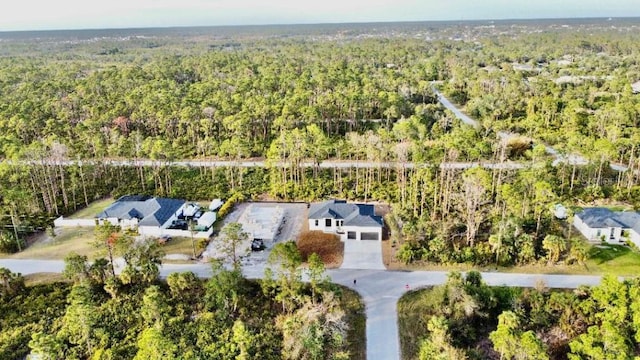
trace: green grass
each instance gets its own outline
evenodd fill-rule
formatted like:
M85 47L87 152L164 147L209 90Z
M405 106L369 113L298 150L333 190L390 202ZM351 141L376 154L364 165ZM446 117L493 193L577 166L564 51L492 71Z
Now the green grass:
M3 254L4 258L21 259L62 259L71 252L75 252L81 255L86 255L90 259L96 258L96 249L92 243L94 240L94 233L93 228L64 228L61 233L54 238L46 241L40 241L28 247L21 252L14 254Z
M170 241L160 246L166 254L183 254L192 257L193 253L191 238L189 237L173 237ZM202 251L198 249L198 242L201 240L198 238L194 238L195 243L196 247L196 256L199 256Z
M626 246L618 245L607 244L603 245L592 246L589 252L589 258L587 262L587 266L592 272L603 273L618 275L637 275L640 269L640 254Z
M350 325L347 333L348 349L350 354L349 359L360 360L366 360L366 317L364 304L361 297L354 291L345 287L341 287L341 302L347 315L347 321Z
M67 218L74 219L90 219L94 218L97 214L101 212L115 201L111 198L100 199L89 204L89 206L83 209L78 210L73 214Z
M26 286L34 286L47 284L51 283L62 282L66 282L67 280L62 274L58 273L48 273L45 272L41 273L36 273L24 275L25 283Z

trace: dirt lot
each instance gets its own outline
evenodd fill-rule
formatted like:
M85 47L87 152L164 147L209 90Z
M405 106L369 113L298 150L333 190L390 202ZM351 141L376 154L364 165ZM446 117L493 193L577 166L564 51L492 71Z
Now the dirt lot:
M225 218L223 223L237 222L250 205L262 208L272 208L279 207L283 210L283 221L280 230L273 243L269 241L265 242L266 250L255 252L249 252L247 257L243 258L243 266L267 262L266 261L270 250L275 243L291 240L295 241L300 233L308 228L307 217L308 211L306 203L259 202L253 203L243 203L236 205L235 209ZM213 239L207 248L206 252L210 258L218 256L217 244L216 239ZM251 243L247 243L248 248Z

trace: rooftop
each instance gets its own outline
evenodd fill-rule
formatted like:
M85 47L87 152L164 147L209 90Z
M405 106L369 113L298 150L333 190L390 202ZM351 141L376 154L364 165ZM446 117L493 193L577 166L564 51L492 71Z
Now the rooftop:
M138 226L161 226L169 220L183 205L186 201L166 198L158 198L142 195L128 195L120 198L95 217L100 218L117 218L123 220L127 220L135 218L139 220Z
M597 207L593 208L587 208L575 215L591 228L596 228L619 227L623 228L634 229L640 232L640 213L632 211L621 211L615 212L606 208Z
M309 211L309 219L323 219L327 218L340 219L344 220L343 226L383 227L382 217L375 215L374 205L347 203L343 200L330 200L322 203L311 204Z

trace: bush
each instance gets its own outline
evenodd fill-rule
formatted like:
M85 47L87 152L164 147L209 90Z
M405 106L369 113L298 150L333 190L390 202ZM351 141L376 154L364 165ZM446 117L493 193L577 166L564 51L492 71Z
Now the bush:
M244 196L242 193L236 192L222 205L217 214L217 218L220 219L224 218L227 215L232 211L235 205L239 202L244 201Z
M303 261L307 261L309 256L314 253L318 254L325 264L336 262L341 255L342 249L342 244L338 236L334 234L328 234L321 231L307 231L309 232L302 233L299 238L297 244L298 249L302 255Z
M16 242L15 236L12 232L2 231L0 234L0 253L15 253L19 251L18 242L19 242L21 250L25 248L25 243L23 239L19 239Z

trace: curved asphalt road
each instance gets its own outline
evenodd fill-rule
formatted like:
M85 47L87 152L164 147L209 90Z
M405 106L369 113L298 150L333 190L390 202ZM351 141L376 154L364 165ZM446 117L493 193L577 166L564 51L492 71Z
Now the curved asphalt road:
M372 360L378 359L387 360L400 359L397 318L397 301L407 290L428 286L441 284L446 281L447 272L435 271L413 271L409 272L378 270L334 269L327 271L333 282L352 288L362 296L366 307L367 322L366 326L367 348L367 359ZM601 276L497 273L482 273L483 280L490 285L500 285L516 287L534 287L542 282L549 288L575 288L581 285L596 285L601 281ZM44 272L62 272L65 263L60 260L25 260L1 259L0 266L24 274ZM161 276L165 277L174 272L191 271L201 277L211 277L211 270L209 264L164 264L161 268ZM262 266L255 266L244 269L245 276L249 278L261 278L265 272ZM353 279L357 279L357 285L353 284Z

